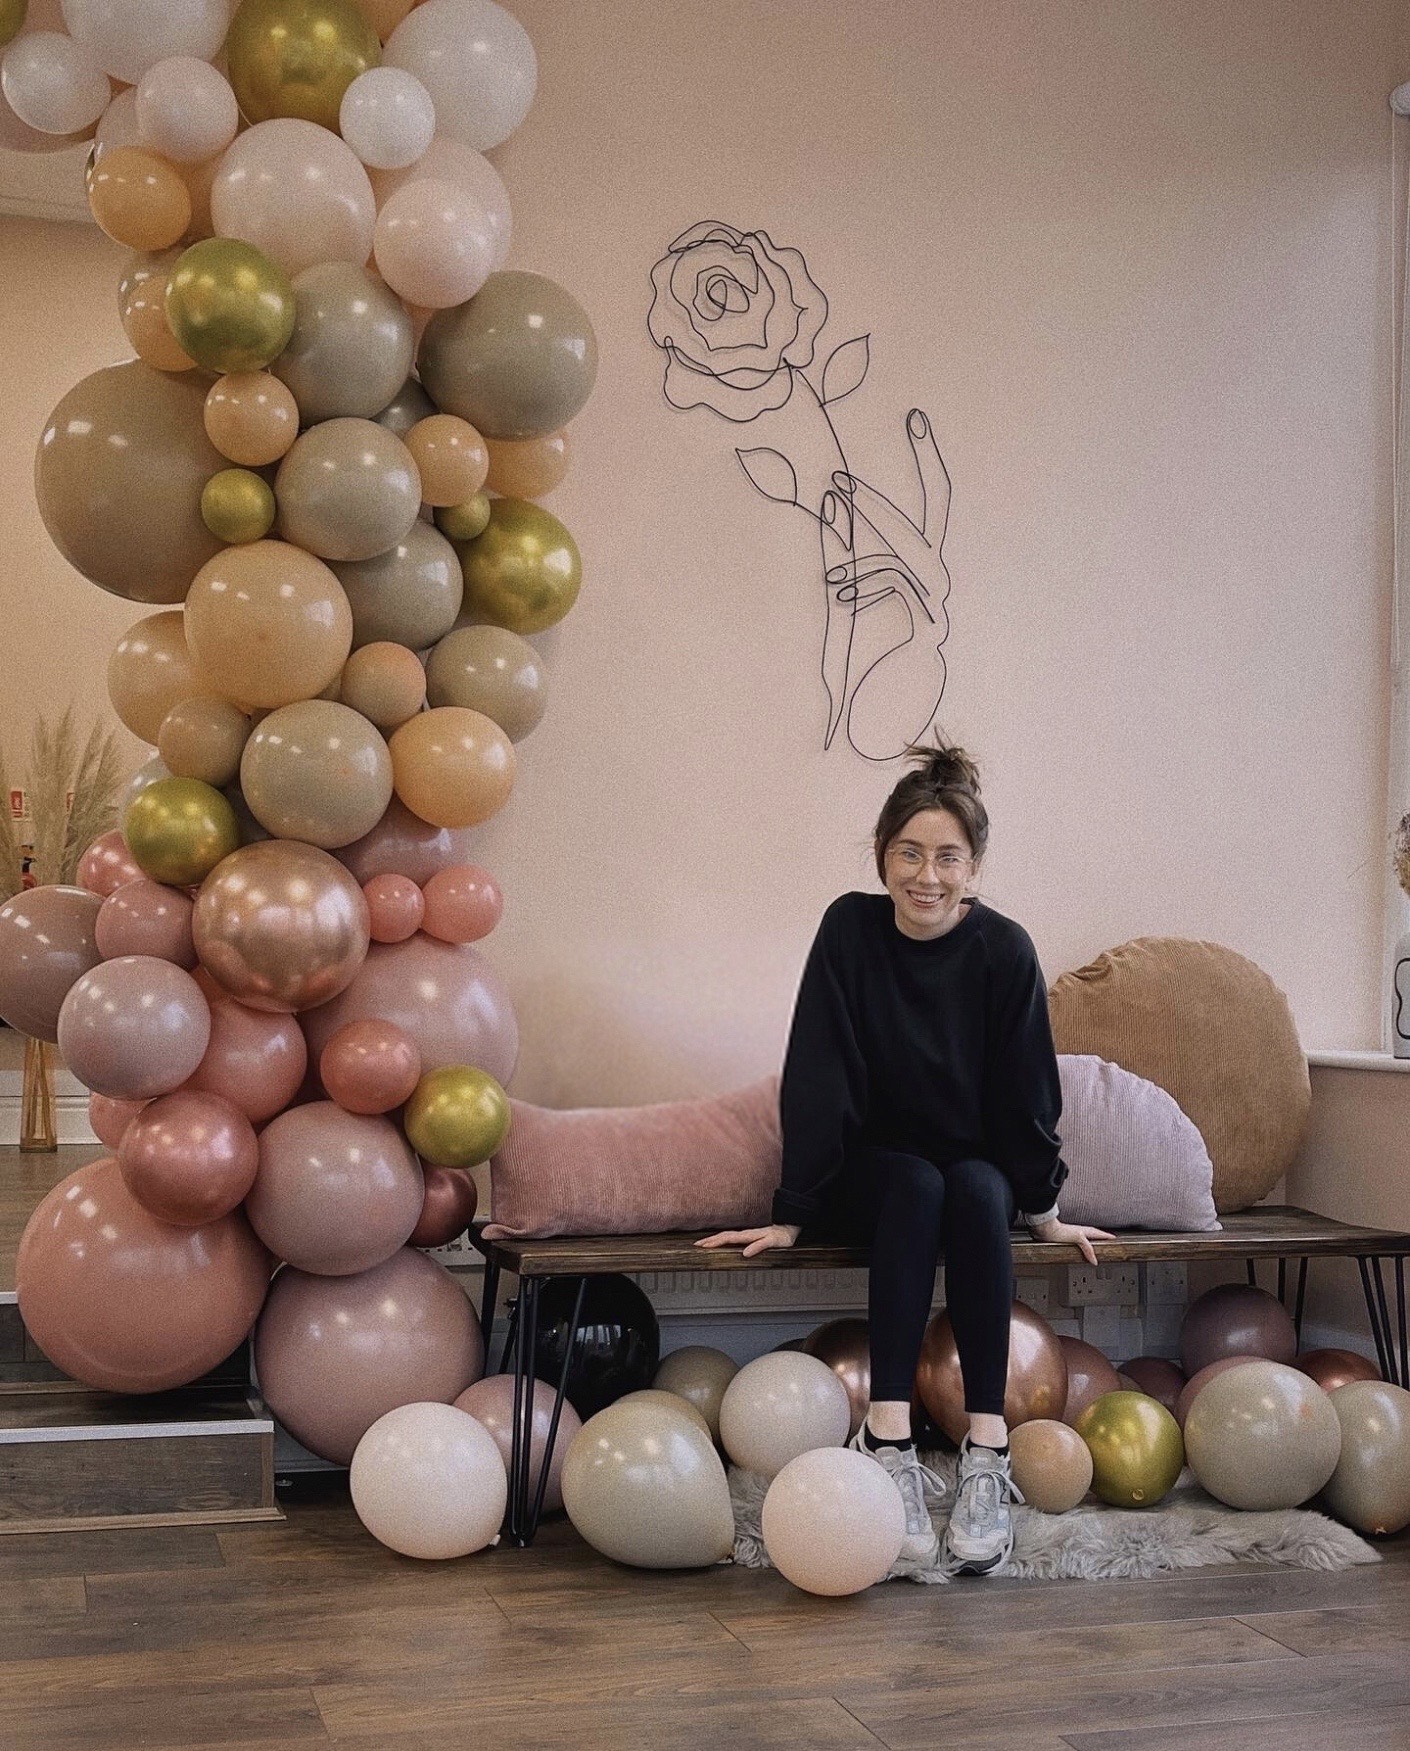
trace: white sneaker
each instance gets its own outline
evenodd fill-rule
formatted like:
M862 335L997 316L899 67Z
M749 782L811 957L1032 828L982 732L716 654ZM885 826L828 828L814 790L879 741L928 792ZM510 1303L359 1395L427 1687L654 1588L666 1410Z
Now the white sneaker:
M864 1441L864 1425L847 1443L848 1447L866 1454L884 1468L896 1483L905 1508L907 1528L894 1574L912 1568L933 1566L939 1557L939 1540L931 1522L929 1504L944 1501L945 1482L932 1470L920 1462L914 1444L903 1447L887 1444L874 1450Z
M1010 1560L1014 1539L1010 1503L1025 1500L1012 1478L1010 1455L972 1444L966 1435L960 1450L955 1503L945 1537L945 1559L954 1572L986 1576L997 1572Z

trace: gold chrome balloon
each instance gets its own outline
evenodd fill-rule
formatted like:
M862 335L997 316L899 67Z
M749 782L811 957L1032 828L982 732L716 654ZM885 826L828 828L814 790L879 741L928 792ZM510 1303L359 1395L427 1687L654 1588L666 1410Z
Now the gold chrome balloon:
M486 530L470 543L458 544L465 584L463 609L524 636L539 632L559 622L572 609L581 584L581 559L577 545L566 527L548 511L529 501L502 499L492 501Z
M242 0L232 19L225 45L230 81L245 117L253 123L284 117L300 118L338 132L341 98L356 77L381 63L381 45L376 31L356 0Z
M231 804L218 790L198 780L167 776L147 785L127 807L122 831L135 860L149 878L171 886L186 887L203 881L216 865L241 845L239 825Z
M170 271L165 298L168 326L185 353L204 369L223 374L261 370L283 351L293 331L296 307L293 286L287 273L255 246L238 239L210 237L184 251Z
M436 526L453 542L472 541L483 533L489 522L492 502L487 492L479 491L462 504L435 509L434 516Z
M1106 1393L1088 1407L1075 1426L1091 1452L1093 1461L1093 1489L1100 1498L1113 1505L1124 1507L1149 1506L1161 1500L1175 1484L1184 1463L1183 1439L1174 1417L1159 1402L1145 1393L1121 1390Z
M7 45L19 32L25 21L28 0L0 0L0 47Z
M469 1066L451 1065L423 1074L404 1111L404 1127L408 1141L422 1159L440 1167L467 1168L488 1160L500 1146L509 1126L510 1112L507 1096L498 1081L486 1072Z
M228 468L213 475L202 490L201 513L206 526L216 538L230 545L241 545L261 539L272 527L276 512L274 492L265 479L253 471L241 468Z

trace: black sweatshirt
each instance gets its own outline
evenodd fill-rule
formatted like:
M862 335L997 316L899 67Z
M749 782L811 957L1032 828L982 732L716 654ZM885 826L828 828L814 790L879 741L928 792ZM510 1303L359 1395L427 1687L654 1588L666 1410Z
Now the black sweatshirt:
M774 1222L807 1225L815 1219L847 1155L858 1145L877 1144L913 1152L939 1164L976 1157L994 1162L1010 1179L1019 1211L1036 1215L1051 1210L1067 1174L1057 1134L1061 1094L1044 981L1033 944L1022 926L975 900L946 935L922 942L900 931L890 896L852 892L840 897L827 909L809 955L797 999L781 1085L783 1167L772 1213Z

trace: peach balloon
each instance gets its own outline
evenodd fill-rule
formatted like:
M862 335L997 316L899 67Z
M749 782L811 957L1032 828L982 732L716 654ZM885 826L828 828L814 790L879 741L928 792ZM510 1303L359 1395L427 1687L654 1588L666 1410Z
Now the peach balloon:
M192 658L218 692L241 706L272 708L314 698L339 676L352 647L352 613L346 596L335 574L317 557L282 541L266 539L223 550L198 570L186 600L186 635Z
M363 892L368 905L371 937L374 942L387 944L403 942L416 933L424 918L425 902L422 890L407 877L389 873L374 877L364 885Z
M114 828L101 835L89 845L79 862L76 875L77 887L105 899L122 885L144 878L142 870L133 857L119 828Z
M421 477L423 502L436 507L458 505L473 497L485 483L489 462L485 441L469 422L450 414L434 414L411 426L403 440L415 459Z
M231 784L238 775L241 756L251 733L251 720L232 703L212 694L194 694L177 702L162 720L157 735L157 748L169 775L196 779L218 788Z
M96 223L112 240L135 249L152 250L172 246L182 238L191 221L191 197L185 181L173 166L155 155L132 146L104 147L88 180L89 205Z
M199 1227L236 1210L251 1188L258 1165L258 1145L251 1121L225 1097L188 1090L177 1091L148 1103L128 1126L118 1148L119 1167L126 1187L138 1204L155 1217L181 1227Z
M1068 1423L1050 1419L1035 1419L1016 1426L1010 1433L1013 1475L1028 1507L1047 1514L1065 1513L1078 1505L1090 1489L1093 1473L1093 1456L1084 1439Z
M268 1289L271 1260L238 1210L200 1228L177 1228L144 1211L126 1188L116 1159L105 1157L87 1164L60 1182L34 1211L21 1241L16 1264L17 1299L26 1328L49 1359L70 1377L105 1392L144 1393L168 1390L194 1381L228 1357L252 1328Z
M363 839L335 853L361 884L381 874L399 874L419 885L427 881L437 870L469 861L474 835L472 830L439 828L413 814L401 801L394 797L380 823Z
M407 1244L419 1247L434 1248L446 1245L467 1229L475 1214L478 1198L476 1183L470 1171L423 1164L425 1188L422 1212Z
M293 393L279 378L265 371L226 374L213 383L205 399L204 418L206 433L214 447L231 462L253 469L279 461L293 444L299 433L299 412Z
M458 1396L454 1404L488 1429L499 1448L507 1471L512 1459L514 1378L512 1374L487 1375ZM556 1392L554 1386L538 1378L532 1382L532 1415L529 1462L531 1501L538 1489ZM562 1404L558 1427L544 1491L543 1508L549 1513L562 1509L562 1471L566 1453L583 1422L565 1396Z
M170 327L165 308L167 275L164 271L143 276L120 300L120 318L124 332L138 357L155 369L170 372L183 372L194 368L195 363L180 345Z
M429 935L450 943L469 943L482 939L494 929L502 916L503 900L500 888L487 871L472 865L461 865L437 872L423 888L425 914L422 927Z
M107 682L110 701L121 722L141 740L156 746L163 721L173 706L203 690L187 646L182 610L168 609L144 617L121 636L108 661Z
M415 653L401 645L383 641L366 644L352 652L343 670L340 686L340 699L383 731L392 730L419 712L426 699L426 673Z
M99 911L95 929L96 943L104 959L145 954L189 970L198 963L192 937L193 901L186 892L143 878L121 885L105 899Z
M302 1030L293 1015L257 1011L234 1000L202 967L193 975L207 996L211 1012L211 1035L205 1056L182 1088L225 1096L256 1125L282 1111L296 1096L307 1074L308 1051Z
M150 1103L139 1100L128 1100L94 1093L89 1095L88 1112L90 1125L98 1139L110 1150L117 1150L130 1124Z
M566 476L570 458L567 430L562 429L540 436L521 440L487 439L488 473L484 483L490 491L502 497L536 500L556 488Z
M349 1022L335 1032L324 1047L319 1060L319 1076L330 1099L347 1112L363 1115L385 1114L408 1101L423 1073L419 1049L409 1034L394 1023L371 1017Z
M434 825L455 828L473 826L493 816L507 801L514 782L516 761L513 745L496 723L477 711L448 705L421 712L397 729L390 740L396 794L413 812Z

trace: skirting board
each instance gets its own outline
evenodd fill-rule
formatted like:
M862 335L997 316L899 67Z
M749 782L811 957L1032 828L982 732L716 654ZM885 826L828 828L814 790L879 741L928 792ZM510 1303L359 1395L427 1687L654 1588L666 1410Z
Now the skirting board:
M57 1096L56 1105L57 1140L62 1145L97 1145L99 1141L89 1122L87 1096L65 1094ZM0 1092L0 1145L17 1145L20 1140L22 1100L19 1092L7 1091ZM6 1081L15 1082L17 1078L7 1076Z

